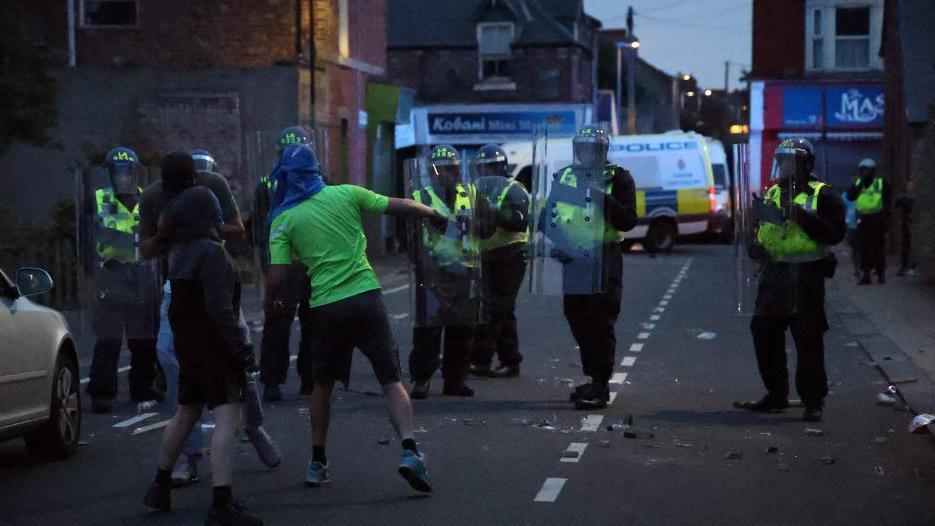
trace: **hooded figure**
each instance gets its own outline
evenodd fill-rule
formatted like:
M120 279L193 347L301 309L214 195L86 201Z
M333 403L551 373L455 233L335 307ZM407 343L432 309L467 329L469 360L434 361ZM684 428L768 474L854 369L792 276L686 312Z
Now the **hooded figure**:
M320 165L312 148L306 144L296 144L285 150L270 177L274 190L270 205L270 211L267 221L267 227L283 212L303 202L320 192L326 185L320 174Z

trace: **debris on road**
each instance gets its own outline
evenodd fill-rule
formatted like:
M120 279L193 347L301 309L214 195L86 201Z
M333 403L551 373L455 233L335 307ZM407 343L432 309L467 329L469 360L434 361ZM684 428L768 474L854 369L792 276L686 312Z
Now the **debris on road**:
M725 459L728 460L737 460L743 457L741 452L734 451L730 451L725 455Z
M874 440L875 443L879 444L883 444L888 442L888 438L884 437L876 437Z
M414 431L414 433L428 433L428 431L423 425L419 425Z
M461 418L463 425L468 426L473 426L475 427L484 426L488 425L486 420L471 418Z
M778 446L773 445L769 445L771 446L768 446L765 452L768 454L777 453L779 450Z
M878 393L877 397L877 401L879 405L886 406L894 406L897 400L895 396L891 394L886 392L881 392L883 393Z
M598 445L603 448L609 448L613 446L613 443L609 440L600 440L599 444Z
M693 446L693 445L689 443L673 442L673 445L677 447L688 448L694 447Z
M875 466L874 469L875 474L881 477L885 475L884 467L880 466Z
M525 426L529 426L533 424L533 420L528 418L511 418L510 422L512 426L513 425Z
M699 333L696 338L700 340L712 340L716 338L716 333L708 331L704 331L704 332Z
M820 429L814 428L807 428L804 430L804 434L811 436L822 436L824 433L824 431Z
M819 458L819 460L821 464L826 466L835 464L836 460L837 459L833 456L824 456Z
M383 438L379 440L378 439L377 443L384 446L389 445L392 441L391 439L387 438Z
M914 417L909 426L909 432L914 433L918 432L934 422L935 422L935 415L925 413L921 413Z

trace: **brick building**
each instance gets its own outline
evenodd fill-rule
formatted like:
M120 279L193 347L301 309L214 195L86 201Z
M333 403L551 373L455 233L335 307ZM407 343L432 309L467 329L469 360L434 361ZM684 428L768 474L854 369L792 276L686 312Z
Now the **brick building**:
M753 0L753 63L750 88L750 109L751 183L756 186L766 185L770 178L772 155L777 144L784 138L798 136L808 137L816 146L816 172L839 189L845 187L856 175L858 161L866 156L882 163L884 114L883 61L878 52L882 41L884 0L868 0L857 3L850 0Z
M50 131L51 141L42 147L13 142L0 158L5 190L0 196L0 204L14 211L16 216L38 225L45 221L55 202L73 196L73 175L118 143L135 149L146 163L154 166L160 156L174 149L205 148L213 152L234 186L248 187L249 151L258 131L270 136L291 123L312 124L324 131L319 138L325 172L330 179L366 185L368 154L367 88L370 78L385 73L385 0L92 0L15 0L23 39L47 53L57 85L58 125Z
M444 142L469 147L527 137L534 126L547 123L555 135L571 135L581 125L590 121L596 93L596 53L598 21L584 13L582 0L447 0L443 8L433 0L397 0L387 19L388 47L388 76L392 81L415 90L415 103L410 124L397 127L397 145L401 147L422 146Z

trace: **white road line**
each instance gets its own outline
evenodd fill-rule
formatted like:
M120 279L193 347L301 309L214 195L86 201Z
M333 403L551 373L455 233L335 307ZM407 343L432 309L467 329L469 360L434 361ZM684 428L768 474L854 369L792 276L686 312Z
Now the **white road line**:
M609 395L608 405L612 405L614 402L616 398L618 393L616 392L610 392Z
M659 302L660 307L661 306L668 306L669 302L669 301L664 299Z
M640 332L637 337L638 337L638 339L644 340L649 338L650 334L649 332Z
M298 355L290 355L289 361L292 362L296 361L298 357Z
M624 357L621 363L622 368L623 367L633 367L636 361L637 357L633 356L628 356Z
M659 321L661 317L661 316L657 314L654 314L650 316L650 320L655 321Z
M655 328L655 324L653 323L642 323L641 326L643 329L648 330L652 330Z
M137 428L131 433L131 436L134 436L165 427L172 419L167 419L162 421L151 424Z
M603 415L589 415L583 420L580 432L593 432L597 431L600 427L603 420Z
M673 296L672 294L665 294L664 296L663 294L663 299L667 300L671 300Z
M665 307L655 307L653 310L653 312L657 313L661 313L665 312Z
M568 446L560 460L560 462L573 463L578 463L583 455L584 452L587 447L588 443L577 443L573 442Z
M643 350L644 344L642 343L634 343L630 346L629 351L632 352L640 352Z
M403 285L389 289L387 289L383 291L383 295L387 295L396 293L409 289L409 284L405 284L407 285Z
M672 287L667 290L667 293L672 294L673 294L676 292L677 288L676 287Z
M615 384L622 385L626 381L628 374L622 372L618 372L613 374L613 375L609 382L611 384Z
M394 320L398 320L403 319L408 317L410 315L407 313L403 313L401 314L396 314L392 316Z
M124 366L117 369L117 373L121 373L129 371L131 367L128 365L129 366ZM89 383L90 379L91 378L87 377L80 380L80 384L83 385Z
M542 487L535 497L533 502L555 502L567 479L561 478L547 478Z
M117 423L112 426L114 428L125 428L152 417L159 413L153 412L148 412L140 414L128 419Z

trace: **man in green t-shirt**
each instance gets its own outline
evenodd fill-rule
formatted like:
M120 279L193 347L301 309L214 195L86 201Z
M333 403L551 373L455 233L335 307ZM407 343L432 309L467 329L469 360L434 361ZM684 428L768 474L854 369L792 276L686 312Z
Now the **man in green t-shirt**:
M378 280L366 256L366 240L361 221L361 212L382 213L428 219L443 229L448 220L430 208L410 200L390 198L354 185L327 186L320 178L317 159L309 146L302 144L287 148L273 173L277 190L272 199L270 216L270 266L267 278L267 309L277 309L275 292L296 255L307 266L312 290L310 304L316 337L312 351L314 387L310 401L313 454L308 466L306 484L317 487L330 481L325 446L330 418L330 402L335 381L348 382L353 349L358 347L369 360L385 395L390 420L402 440L403 454L399 472L417 491L430 492L431 487L423 457L418 451L414 439L411 401L400 381L398 349L390 327Z

